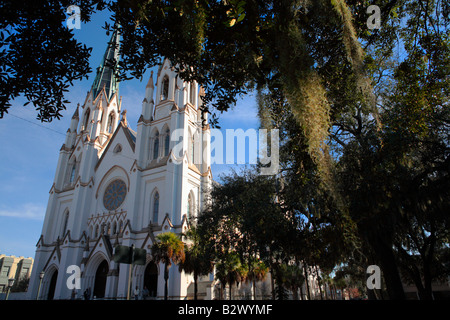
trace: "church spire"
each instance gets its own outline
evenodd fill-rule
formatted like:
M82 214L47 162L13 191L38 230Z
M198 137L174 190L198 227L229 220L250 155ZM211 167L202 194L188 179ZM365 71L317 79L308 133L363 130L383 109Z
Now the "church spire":
M97 73L92 87L92 91L94 100L104 87L108 100L118 91L117 71L119 58L120 40L120 35L116 27L115 27L107 48L105 52L104 56L100 65L97 69Z

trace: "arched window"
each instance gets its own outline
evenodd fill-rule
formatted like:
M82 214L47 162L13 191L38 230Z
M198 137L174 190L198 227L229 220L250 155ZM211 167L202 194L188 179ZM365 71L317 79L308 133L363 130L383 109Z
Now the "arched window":
M159 205L159 194L160 193L156 192L153 199L153 213L152 222L156 224L157 223L158 223Z
M155 135L153 143L153 159L157 159L159 154L159 134L158 131Z
M122 150L122 146L119 144L117 144L113 151L114 154L120 153Z
M77 164L75 159L71 167L71 170L69 179L69 183L71 184L73 183L75 179L76 170L76 166Z
M64 216L64 220L62 234L62 236L63 238L66 233L68 224L69 216L69 211L66 211L65 215Z
M192 196L190 193L188 197L187 208L187 216L188 220L191 219L192 215L193 207Z
M167 127L166 133L165 131L164 142L164 156L168 156L169 152L170 142L170 131Z
M194 107L195 105L195 97L196 87L194 82L193 81L190 85L190 102Z
M84 128L82 129L86 130L87 130L87 129L89 122L90 113L90 109L89 108L85 111L84 120L83 122Z
M114 221L112 229L112 233L113 235L117 234L117 225L116 221Z
M112 133L113 131L115 116L114 118L114 113L110 113L110 115L108 117L107 127L107 131L108 133Z
M166 100L168 99L169 87L169 79L167 75L165 75L161 83L161 101Z
M194 145L195 147L194 135L192 135L190 136L189 145L189 159L192 165L193 163L194 165L194 152L195 150Z
M123 229L123 222L122 219L119 223L119 228L118 233L122 233Z
M95 230L95 236L93 237L98 238L99 234L99 225L96 225Z

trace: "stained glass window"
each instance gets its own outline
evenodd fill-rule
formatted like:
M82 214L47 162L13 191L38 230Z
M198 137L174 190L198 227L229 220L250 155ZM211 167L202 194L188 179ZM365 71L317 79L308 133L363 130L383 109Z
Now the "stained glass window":
M114 180L114 181L110 183L106 189L104 194L103 201L104 205L107 210L114 210L116 209L124 202L127 192L126 184L121 180Z

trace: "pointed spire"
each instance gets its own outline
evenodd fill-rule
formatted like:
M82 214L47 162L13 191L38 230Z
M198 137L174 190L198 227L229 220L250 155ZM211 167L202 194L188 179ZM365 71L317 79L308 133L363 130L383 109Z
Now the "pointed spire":
M89 241L90 241L89 237L87 237L86 244L84 248L85 249L83 250L88 252L89 250Z
M72 119L79 119L79 110L78 112L79 107L79 103L78 103L74 113L72 117Z
M96 77L92 86L93 98L95 99L104 87L108 100L118 91L117 71L119 58L120 40L120 35L117 27L114 27L114 30L100 65L97 69Z
M69 128L69 132L76 132L77 130L78 125L79 121L79 113L78 108L79 110L79 104L77 104L77 106L73 115L71 119L70 127ZM66 139L66 146L69 142L69 139Z
M126 109L122 112L121 116L122 114L122 118L121 121L124 126L127 127L128 125L126 115L127 111Z
M148 103L152 103L153 101L154 86L153 77L153 71L151 71L151 74L148 82L146 86L145 93L145 98L144 98Z
M152 88L152 89L154 88L153 77L153 71L152 69L151 74L149 80L146 86L146 88Z

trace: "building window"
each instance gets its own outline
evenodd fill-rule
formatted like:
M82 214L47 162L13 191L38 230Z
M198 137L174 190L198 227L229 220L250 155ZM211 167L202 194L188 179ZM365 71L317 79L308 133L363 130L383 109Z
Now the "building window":
M155 135L153 143L153 159L157 159L159 154L159 134L158 131Z
M193 163L194 165L194 153L195 149L194 147L195 145L194 136L193 134L190 138L189 143L190 143L189 148L189 159L192 165Z
M121 206L125 199L127 194L127 188L126 183L119 179L116 179L107 186L104 193L103 199L103 203L105 208L110 211L115 210Z
M3 266L1 270L1 276L3 277L7 277L9 276L10 266Z
M63 229L62 234L62 236L63 238L66 233L68 224L69 216L69 212L68 210L65 214L64 219Z
M168 99L169 87L169 80L168 76L164 76L164 77L161 83L161 101L166 100Z
M111 113L108 118L107 129L108 133L112 133L113 132L114 122L115 118L113 113Z
M168 156L169 152L170 142L170 131L168 128L165 133L164 142L164 156Z
M192 197L190 193L188 197L187 208L187 215L188 221L192 216Z
M85 112L83 126L84 124L84 128L82 129L86 130L87 130L87 129L89 122L90 113L90 109L88 108Z
M76 161L74 161L73 166L72 164L71 171L69 181L70 185L71 184L73 183L75 179L76 169Z
M195 94L196 90L195 90L196 88L194 83L193 81L190 85L190 102L194 107L195 105Z
M153 203L153 217L152 222L156 224L157 223L158 223L159 205L159 194L157 191L154 196Z
M122 146L119 144L117 144L113 151L114 154L120 153L122 150Z

